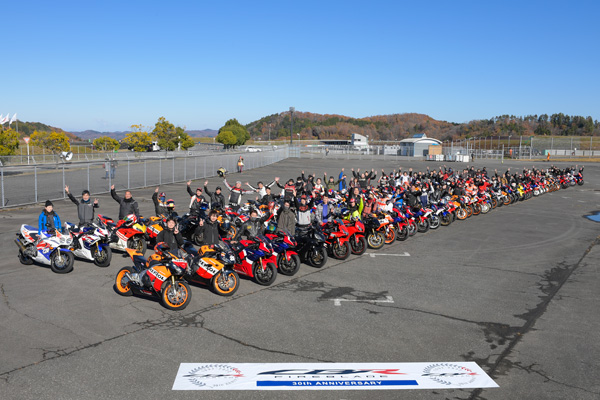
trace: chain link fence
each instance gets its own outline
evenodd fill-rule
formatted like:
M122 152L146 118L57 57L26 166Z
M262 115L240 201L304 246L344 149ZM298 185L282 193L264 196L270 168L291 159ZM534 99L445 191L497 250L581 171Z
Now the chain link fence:
M48 199L53 200L63 199L67 197L64 189L67 184L75 194L86 188L94 195L110 192L110 187L114 184L116 190L136 189L211 177L217 175L217 169L222 167L229 171L236 171L240 154L244 160L244 170L257 168L281 161L289 157L289 149L285 147L272 150L266 150L254 153L227 152L208 155L194 155L169 153L167 156L154 153L150 156L143 152L144 157L134 157L106 162L101 160L97 161L75 162L43 165L7 166L0 167L1 189L1 208L12 207L37 203ZM110 166L114 166L114 172Z

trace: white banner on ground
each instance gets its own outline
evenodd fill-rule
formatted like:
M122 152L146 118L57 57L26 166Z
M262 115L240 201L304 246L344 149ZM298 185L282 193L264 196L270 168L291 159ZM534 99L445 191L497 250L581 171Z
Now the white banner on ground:
M172 390L357 390L380 389L435 389L494 388L499 386L474 362L433 362L429 363L181 363Z

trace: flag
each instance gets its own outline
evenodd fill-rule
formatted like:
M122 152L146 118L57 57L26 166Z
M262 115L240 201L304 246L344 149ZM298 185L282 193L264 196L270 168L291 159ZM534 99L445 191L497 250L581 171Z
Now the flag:
M7 114L4 118L0 119L0 125L1 125L9 121L9 115Z
M11 118L9 122L9 127L13 122L17 121L17 114L15 113L12 118Z

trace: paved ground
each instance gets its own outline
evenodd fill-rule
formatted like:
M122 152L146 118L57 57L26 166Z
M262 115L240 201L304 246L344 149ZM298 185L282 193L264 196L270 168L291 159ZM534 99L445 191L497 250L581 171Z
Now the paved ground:
M0 254L0 394L6 399L143 399L147 398L292 399L308 398L361 399L368 395L363 391L293 392L173 392L171 388L180 362L405 362L476 361L501 387L487 390L377 391L370 398L461 399L599 399L600 324L598 319L600 279L599 225L583 216L600 209L600 165L588 165L586 169L586 185L556 192L417 236L345 262L330 262L320 271L304 265L296 277L279 277L273 286L265 288L243 278L239 292L232 298L222 298L201 287L194 287L192 303L184 312L168 312L153 300L119 297L112 289L115 272L129 261L115 252L112 265L105 269L77 260L74 272L62 277L41 266L21 266L12 239L20 224L35 221L42 207L1 211ZM243 174L242 180L252 182L278 175L284 179L297 176L297 171L338 173L341 166L382 169L384 162L292 159ZM182 209L189 199L183 184L161 187ZM134 192L144 214L152 213L151 188ZM55 205L63 220L75 220L76 213L73 204L59 201ZM107 196L100 196L102 212L115 216L118 205ZM403 162L403 168L425 169L438 163ZM518 163L489 162L488 169L523 166ZM392 296L394 303L371 303L367 302ZM334 298L360 301L335 303ZM212 189L219 182L212 178L209 185ZM81 190L72 184L75 194Z

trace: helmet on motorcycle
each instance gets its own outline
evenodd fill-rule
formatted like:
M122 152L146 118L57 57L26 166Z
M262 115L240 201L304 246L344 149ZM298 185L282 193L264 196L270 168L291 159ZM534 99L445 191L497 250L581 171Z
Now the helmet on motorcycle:
M175 208L175 204L174 200L170 199L168 199L165 204L166 204L166 207L171 210Z
M137 218L135 214L130 214L126 216L124 220L124 224L127 226L130 226L136 223L137 223Z
M276 226L273 224L269 224L266 228L266 230L265 228L266 233L274 233L276 230Z
M155 245L154 249L156 253L161 254L166 251L170 250L170 249L169 245L165 242L160 242Z
M348 217L350 214L350 210L346 208L344 208L340 211L340 215L343 217Z

